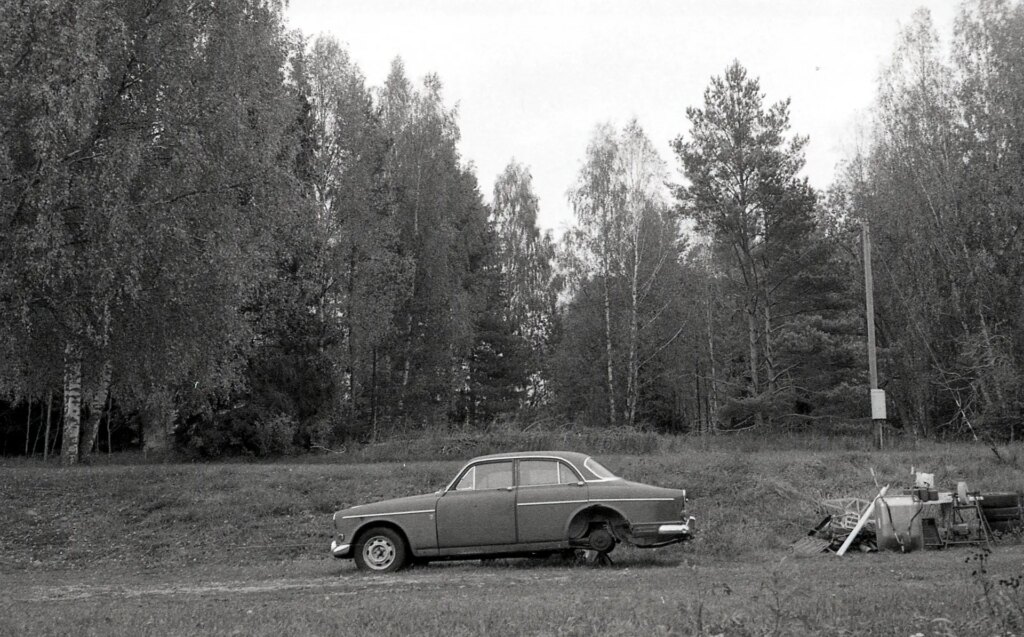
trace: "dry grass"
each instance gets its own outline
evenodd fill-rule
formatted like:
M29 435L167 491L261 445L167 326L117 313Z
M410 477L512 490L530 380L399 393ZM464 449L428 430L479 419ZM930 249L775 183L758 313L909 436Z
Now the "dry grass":
M640 481L688 488L700 532L692 543L651 552L616 551L616 568L595 571L528 561L432 565L385 578L366 578L326 556L331 512L339 506L428 491L443 485L469 455L492 450L475 447L464 456L428 461L361 462L368 454L384 455L380 446L301 463L223 464L122 464L64 469L19 460L0 468L0 634L65 634L70 621L84 634L552 634L885 634L1005 634L1021 601L1017 588L999 583L1021 575L1024 551L1019 545L1002 545L987 559L984 577L972 576L971 550L799 559L788 557L787 546L817 521L816 499L840 496L870 497L876 489L870 468L881 483L910 484L910 466L933 472L942 486L965 480L974 490L1024 489L1022 470L1000 462L983 446L924 444L883 452L809 445L802 449L744 439L670 439L654 436L654 450L644 454L603 454L600 459L621 475ZM540 439L542 445L593 451L594 440L564 446Z

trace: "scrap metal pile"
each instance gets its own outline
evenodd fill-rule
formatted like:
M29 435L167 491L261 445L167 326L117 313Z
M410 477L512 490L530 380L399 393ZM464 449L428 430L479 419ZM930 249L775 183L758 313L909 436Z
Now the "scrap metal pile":
M1024 493L989 493L969 492L965 483L959 482L955 491L940 491L934 488L932 474L918 473L915 486L910 489L889 491L885 486L872 501L855 498L828 499L820 503L823 519L792 547L795 553L806 555L834 552L841 556L851 549L864 552L887 550L905 552L927 548L938 549L960 544L989 544L1000 537L1024 535Z
M819 504L824 517L807 535L793 545L793 551L802 554L816 554L826 551L837 552L849 537L870 505L869 501L857 498L825 499ZM868 517L851 542L851 547L864 552L877 551L875 521Z

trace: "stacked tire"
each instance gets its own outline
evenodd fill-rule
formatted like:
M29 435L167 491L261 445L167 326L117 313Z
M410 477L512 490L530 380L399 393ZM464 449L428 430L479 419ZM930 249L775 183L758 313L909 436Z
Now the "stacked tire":
M1024 532L1024 497L1017 493L983 493L980 502L982 512L992 532L1007 533L1019 533Z

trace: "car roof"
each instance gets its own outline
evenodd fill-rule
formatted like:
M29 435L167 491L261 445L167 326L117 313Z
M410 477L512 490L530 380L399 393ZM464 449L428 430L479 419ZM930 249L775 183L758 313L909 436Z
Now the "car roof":
M573 464L581 465L590 455L581 453L569 451L562 451L542 450L540 451L525 451L502 453L486 455L473 458L468 462L475 462L485 460L535 458L556 458L566 460Z

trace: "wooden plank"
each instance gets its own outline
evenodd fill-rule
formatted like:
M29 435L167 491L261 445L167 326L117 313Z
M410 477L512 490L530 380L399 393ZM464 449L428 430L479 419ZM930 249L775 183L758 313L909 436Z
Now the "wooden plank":
M873 513L875 505L879 498L884 497L890 485L887 485L881 489L879 493L871 502L859 520L857 524L847 537L840 549L836 554L838 556L843 556L856 537Z

